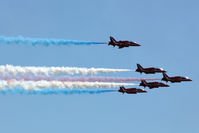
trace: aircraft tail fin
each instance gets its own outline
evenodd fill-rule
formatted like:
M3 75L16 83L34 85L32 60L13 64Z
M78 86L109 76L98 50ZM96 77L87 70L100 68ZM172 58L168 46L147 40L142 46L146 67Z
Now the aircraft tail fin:
M142 82L142 84L146 85L148 83L144 80L140 81Z
M168 79L170 77L165 73L163 73L163 78Z
M114 43L115 45L116 41L114 38L115 37L110 36L110 42Z
M141 82L145 84L147 83L146 80L142 80Z
M120 89L124 90L125 89L124 86L121 86Z
M119 90L118 91L124 94L125 90L124 86L121 86Z
M139 70L143 70L143 67L139 64L137 64L137 67Z
M147 83L145 80L141 80L140 86L142 86L146 87Z

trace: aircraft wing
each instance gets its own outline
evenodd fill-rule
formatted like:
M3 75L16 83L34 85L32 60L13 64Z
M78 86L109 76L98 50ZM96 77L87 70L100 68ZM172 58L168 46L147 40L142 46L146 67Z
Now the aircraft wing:
M124 46L118 46L119 49L124 48Z

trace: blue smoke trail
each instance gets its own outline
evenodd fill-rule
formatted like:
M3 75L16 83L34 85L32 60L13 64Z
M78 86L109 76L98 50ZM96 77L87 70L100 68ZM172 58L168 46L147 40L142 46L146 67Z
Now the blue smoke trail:
M48 46L51 45L88 45L103 44L107 44L107 42L101 42L79 41L73 40L53 39L48 39L26 38L19 36L21 37L10 37L0 36L0 43L11 44L23 44L40 45Z
M27 90L20 88L11 89L7 88L8 89L1 89L0 92L2 94L18 94L16 93L21 94L40 94L44 95L55 94L63 94L67 95L76 94L95 94L106 93L111 92L115 92L118 90L109 90L105 89L107 90L91 89L50 89L52 88L45 89L31 90Z

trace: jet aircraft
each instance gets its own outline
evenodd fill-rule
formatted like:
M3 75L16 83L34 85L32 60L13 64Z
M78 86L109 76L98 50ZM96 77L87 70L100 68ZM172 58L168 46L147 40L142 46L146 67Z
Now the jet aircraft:
M145 89L145 87L149 87L150 89L154 88L165 87L169 87L169 85L159 82L147 82L144 80L142 80L140 84L141 87L142 85Z
M169 77L166 73L163 73L163 77L162 80L168 82L169 81L173 83L177 82L188 81L193 81L191 79L187 77L177 76L173 77Z
M131 94L144 93L148 92L147 91L142 89L134 88L126 88L123 86L121 86L119 90L117 91L122 93L125 94L123 93Z
M146 74L150 74L161 73L166 72L164 69L160 68L156 68L152 67L148 68L144 68L139 64L137 64L137 67L136 72L138 72L142 73L142 72Z
M110 37L110 41L108 45L111 45L115 47L116 46L118 46L119 49L126 47L133 46L141 46L141 45L135 42L127 41L116 41L111 35Z

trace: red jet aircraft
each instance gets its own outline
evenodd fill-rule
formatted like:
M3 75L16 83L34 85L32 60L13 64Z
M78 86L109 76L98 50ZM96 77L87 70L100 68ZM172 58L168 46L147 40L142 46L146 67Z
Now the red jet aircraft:
M126 47L133 46L141 46L141 45L135 42L127 41L116 41L111 35L110 37L110 41L108 45L111 45L115 47L116 46L118 46L119 49Z
M123 93L131 94L144 93L148 92L147 91L142 89L132 88L126 88L123 86L121 86L119 90L117 91L122 93L125 94Z
M144 68L139 64L137 64L137 67L136 72L138 72L142 73L142 72L146 74L150 74L161 73L166 72L164 69L160 68L156 68L152 67L148 68Z
M169 77L166 73L163 73L163 76L162 80L168 82L169 81L173 83L177 82L188 81L192 81L190 78L186 77L177 76L173 77Z
M142 80L140 84L141 87L142 85L145 89L145 87L149 87L150 89L154 88L165 87L169 87L169 85L159 82L147 82L144 80Z

